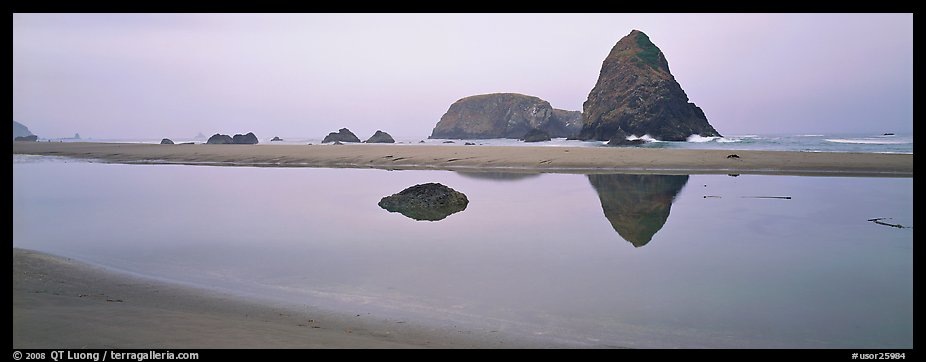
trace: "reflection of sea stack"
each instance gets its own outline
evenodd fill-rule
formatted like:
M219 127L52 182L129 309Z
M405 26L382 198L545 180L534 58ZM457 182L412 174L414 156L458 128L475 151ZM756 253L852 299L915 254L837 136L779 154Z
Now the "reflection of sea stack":
M530 173L506 172L484 171L454 171L458 174L467 178L482 179L501 181L513 181L535 177L540 176L540 173Z
M620 236L637 247L645 246L665 223L669 215L672 202L677 195L688 181L688 175L651 175L611 174L609 175L588 175L589 181L598 194L605 216Z

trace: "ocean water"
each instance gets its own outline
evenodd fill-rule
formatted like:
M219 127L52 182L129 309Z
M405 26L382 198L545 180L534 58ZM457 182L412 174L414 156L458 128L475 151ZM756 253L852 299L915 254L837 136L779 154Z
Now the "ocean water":
M13 155L13 246L48 252L146 276L298 305L306 305L482 335L504 333L571 346L657 348L912 348L913 330L913 223L912 178L805 177L756 175L528 174L356 169L219 167L174 165L125 165L87 162L53 157ZM466 209L438 221L418 221L379 208L378 201L413 184L437 181L465 193L470 201ZM874 224L874 217L906 228Z
M825 152L906 153L913 154L913 135L908 133L892 135L876 134L765 134L727 135L723 137L691 137L685 142L664 142L655 140L647 135L632 138L641 138L648 142L643 145L634 147L655 148L690 149L754 150ZM463 146L468 142L477 145L512 146L579 147L606 147L605 142L569 140L559 138L545 142L527 143L512 139L490 139L462 140L428 139L424 137L396 137L396 146L424 144L450 146ZM260 138L261 144L321 144L322 138L300 137L283 137L283 142L270 142L271 137ZM159 139L86 139L78 141L147 143L160 143ZM194 139L172 138L175 143L190 142L203 143L205 139ZM67 142L78 140L63 140Z

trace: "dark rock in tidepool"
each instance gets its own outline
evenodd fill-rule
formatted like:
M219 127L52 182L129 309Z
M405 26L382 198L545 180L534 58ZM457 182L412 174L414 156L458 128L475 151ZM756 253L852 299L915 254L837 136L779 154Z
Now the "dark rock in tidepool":
M693 134L707 137L720 135L709 123L702 110L692 103L670 72L666 59L661 50L652 43L647 35L634 29L630 34L618 41L604 61L597 82L583 106L584 125L577 138L583 140L612 140L619 134L643 136L647 134L656 139L670 141L684 141Z
M624 137L616 137L618 138L613 138L605 145L612 146L637 146L645 144L645 141L641 139L637 139L629 140Z
M429 138L436 139L443 138L460 139L519 138L532 129L541 129L553 137L567 137L575 135L581 128L581 112L556 110L546 101L536 97L513 93L495 93L465 97L453 103L434 128Z
M234 143L234 142L231 136L227 135L219 134L215 134L209 138L206 143L207 144L230 144Z
M616 232L625 240L637 247L645 246L663 226L668 218L673 201L688 181L688 175L645 175L623 174L592 174L587 176L592 186L598 194L604 214Z
M33 142L37 141L38 137L37 135L31 135L27 136L22 136L16 137L15 136L14 141L20 141Z
M258 138L251 132L244 135L239 134L233 135L233 144L258 144L259 142Z
M171 140L167 138L165 138L161 140L160 144L169 144L171 145L175 143Z
M644 140L639 138L631 140L627 139L628 136L621 131L617 131L607 143L608 146L635 146L644 144L645 142Z
M346 142L354 142L358 143L362 141L347 128L342 128L337 132L332 132L327 135L321 143L328 143L337 141Z
M273 142L278 141L282 141L284 140L276 136L275 136L269 141Z
M377 130L369 139L364 142L367 143L396 143L392 136L387 133L380 130Z
M447 144L452 144L456 142L448 140L447 141L443 141L442 143Z
M466 146L472 145L476 145L475 143L469 142L465 142L464 145L468 145Z
M445 218L449 215L464 210L468 204L468 200L464 194L439 183L427 183L413 186L393 195L382 198L378 205L391 212L398 212L410 218L417 220L437 221Z
M546 132L542 130L536 129L531 129L519 139L525 142L537 142L550 141L551 139L550 135Z

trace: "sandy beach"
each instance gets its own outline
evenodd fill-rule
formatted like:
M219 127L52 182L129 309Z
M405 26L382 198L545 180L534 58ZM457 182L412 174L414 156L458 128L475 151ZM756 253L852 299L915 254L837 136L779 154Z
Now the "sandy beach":
M173 145L110 143L85 143L13 142L13 153L72 157L122 163L264 166L281 167L330 167L412 169L475 170L588 173L625 171L663 173L734 173L812 175L891 176L913 177L913 154L852 153L724 150L696 150L590 147L528 147L349 144L341 145L209 145L201 144Z
M412 322L388 320L371 315L358 315L280 305L265 301L253 301L232 295L133 276L43 253L13 248L13 348L362 348L486 348L543 347L495 333L483 336L476 333L465 334L450 328L417 326Z

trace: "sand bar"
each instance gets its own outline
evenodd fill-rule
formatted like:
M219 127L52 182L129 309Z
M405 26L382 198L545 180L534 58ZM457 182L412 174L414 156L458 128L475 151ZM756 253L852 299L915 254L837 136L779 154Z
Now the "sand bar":
M601 147L539 147L352 144L338 145L214 145L198 144L176 145L114 143L95 143L13 142L13 153L62 156L126 163L262 166L277 167L330 167L411 169L473 170L587 173L608 172L719 173L747 173L770 174L888 176L913 177L913 154L722 150L695 150ZM734 153L739 158L729 158Z
M421 326L412 321L390 320L373 315L326 311L307 307L289 306L267 301L258 301L224 293L138 277L48 254L13 248L13 348L108 348L467 348L556 347L511 337L504 333L485 333L477 331L459 331L450 326Z

